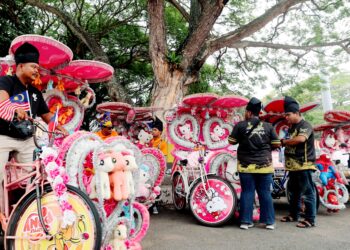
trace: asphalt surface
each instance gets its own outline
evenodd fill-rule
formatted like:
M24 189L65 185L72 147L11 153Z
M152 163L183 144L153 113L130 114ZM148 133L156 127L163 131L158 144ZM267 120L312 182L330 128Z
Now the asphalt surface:
M283 223L279 221L282 217L287 214L288 205L285 199L275 200L276 224L276 229L272 231L256 224L255 227L248 230L239 229L239 225L237 221L233 221L221 227L217 228L206 227L198 224L189 211L182 213L166 208L160 208L160 214L151 216L150 228L145 238L143 239L142 244L144 250L197 250L195 249L207 250L216 249L221 250L242 249L247 250L252 249L256 250L269 249L296 249L305 250L324 249L341 250L350 249L350 203L346 204L348 208L337 213L328 213L324 207L320 206L317 218L316 227L305 229L297 228L295 223Z

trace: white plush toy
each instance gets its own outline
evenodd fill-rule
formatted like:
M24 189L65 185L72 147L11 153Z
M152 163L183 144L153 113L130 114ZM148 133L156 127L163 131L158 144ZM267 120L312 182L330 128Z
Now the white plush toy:
M119 224L114 231L114 236L112 244L114 250L127 250L127 248L125 244L125 240L127 239L127 227L123 224Z
M124 155L124 158L126 161L127 162L125 171L126 175L127 182L128 188L129 186L130 195L134 195L135 194L135 190L133 178L132 173L138 169L138 167L134 156L132 151L128 151L131 153L129 154Z
M145 197L145 198L149 197L150 193L150 189L151 185L149 184L150 180L149 166L142 164L140 167L139 183L137 192L136 193L136 197Z
M210 134L212 140L215 141L220 141L222 136L225 134L225 131L218 123L214 128L212 132Z
M152 134L149 133L142 129L141 129L138 135L139 144L144 145L145 145L149 144L153 137Z
M192 133L190 124L186 124L184 125L179 127L179 129L181 133L183 138L187 140L191 139L192 137Z
M98 156L99 162L97 166L96 167L96 172L91 181L90 188L91 186L91 192L89 196L92 200L93 199L98 197L96 190L96 185L99 183L101 191L102 198L105 199L110 199L111 197L111 193L109 177L108 173L112 171L117 160L114 156L112 151L109 151L105 152L101 152ZM98 180L99 182L96 181Z

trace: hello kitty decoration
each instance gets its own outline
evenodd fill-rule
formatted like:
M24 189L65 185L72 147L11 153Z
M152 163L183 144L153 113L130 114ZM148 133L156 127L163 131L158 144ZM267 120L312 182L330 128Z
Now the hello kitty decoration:
M234 127L230 124L224 122L221 118L217 117L213 117L205 121L203 127L203 135L206 146L207 145L208 149L212 150L224 148L229 145L228 144L228 137L232 131Z
M233 128L232 119L234 116L234 109L246 105L248 102L247 98L231 95L220 97L214 94L207 93L205 94L196 94L185 97L181 103L174 109L168 110L165 114L165 119L167 122L168 130L167 128L168 137L175 146L177 150L192 150L198 142L204 143L209 150L217 150L222 149L228 146L228 137Z
M146 147L150 147L150 142L153 138L152 134L148 132L147 132L143 129L141 129L137 136L138 140L138 144L139 148Z

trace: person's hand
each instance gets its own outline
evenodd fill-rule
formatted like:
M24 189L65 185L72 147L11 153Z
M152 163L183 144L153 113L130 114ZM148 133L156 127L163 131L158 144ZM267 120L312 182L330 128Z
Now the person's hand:
M15 110L15 112L17 115L17 119L20 120L27 120L29 117L26 111L25 111L21 108L19 108Z
M62 126L57 126L56 129L60 131L61 133L62 131L62 133L65 137L69 135L69 132Z

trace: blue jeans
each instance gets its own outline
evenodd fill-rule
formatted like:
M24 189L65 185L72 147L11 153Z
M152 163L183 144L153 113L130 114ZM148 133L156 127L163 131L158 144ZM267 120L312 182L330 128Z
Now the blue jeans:
M316 192L314 184L312 178L312 170L303 170L299 171L289 171L289 178L288 182L287 187L290 197L290 205L289 210L290 214L295 220L299 219L301 208L301 198L304 197L305 211L305 219L311 223L315 223L316 211Z
M243 173L239 173L242 191L240 201L240 219L241 223L253 223L253 208L255 197L255 191L257 191L260 205L260 222L269 225L274 224L275 220L274 208L271 193L272 178L272 174L263 174Z

